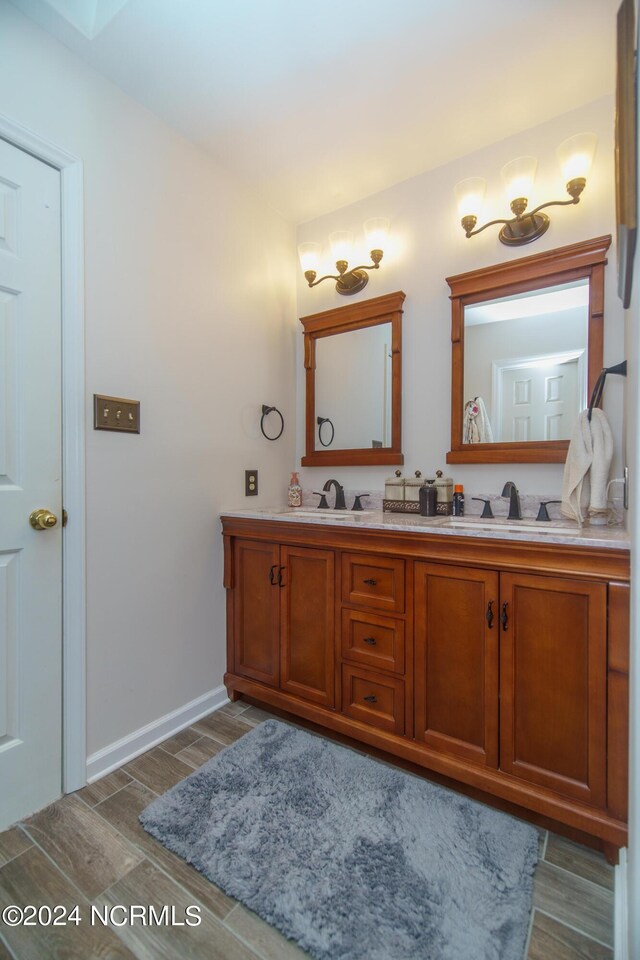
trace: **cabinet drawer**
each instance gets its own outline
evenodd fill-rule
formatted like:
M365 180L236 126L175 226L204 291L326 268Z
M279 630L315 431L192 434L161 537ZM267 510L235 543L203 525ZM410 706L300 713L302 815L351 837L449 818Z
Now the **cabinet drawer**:
M405 733L404 681L372 672L353 668L345 664L342 668L342 713L375 727L401 735Z
M341 642L342 656L346 659L377 669L387 670L396 673L405 673L405 626L404 621L396 620L354 610L342 609L342 635Z
M343 603L358 604L397 613L403 613L405 608L405 591L404 587L405 563L403 559L344 553L342 557L342 589Z

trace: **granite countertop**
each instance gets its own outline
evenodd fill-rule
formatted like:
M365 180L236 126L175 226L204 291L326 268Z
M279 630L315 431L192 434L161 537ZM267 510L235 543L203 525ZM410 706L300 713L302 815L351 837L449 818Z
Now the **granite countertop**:
M274 507L249 510L225 510L221 515L225 517L323 525L387 531L397 531L435 535L507 540L627 550L631 547L629 533L621 526L582 526L569 520L554 520L542 523L531 519L516 521L500 518L484 521L475 516L460 518L438 516L429 518L414 514L384 513L378 510L364 510L359 512L296 508Z

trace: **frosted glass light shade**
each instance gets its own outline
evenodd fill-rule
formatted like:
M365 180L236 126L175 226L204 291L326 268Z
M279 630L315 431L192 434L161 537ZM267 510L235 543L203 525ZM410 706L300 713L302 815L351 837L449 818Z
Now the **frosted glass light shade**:
M385 218L371 218L364 222L364 232L367 240L368 250L385 250L389 226L389 220Z
M455 185L454 192L460 218L472 216L473 217L479 218L483 205L486 183L484 179L480 178L468 178Z
M576 178L587 178L590 172L597 143L597 137L594 133L585 132L573 136L562 142L557 149L557 155L565 181L569 181Z
M511 202L520 198L530 199L537 168L537 161L535 157L523 156L511 161L503 167L501 173L508 201Z
M329 235L329 240L332 252L333 258L336 262L340 260L348 261L352 258L353 237L352 233L348 231L337 231Z
M311 271L318 272L320 260L320 244L313 242L305 242L298 245L298 253L300 262L303 272Z

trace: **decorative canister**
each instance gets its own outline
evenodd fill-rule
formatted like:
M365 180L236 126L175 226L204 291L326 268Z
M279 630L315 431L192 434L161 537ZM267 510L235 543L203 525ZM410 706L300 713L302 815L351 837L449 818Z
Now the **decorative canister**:
M405 501L415 502L419 502L419 492L420 488L425 482L422 478L421 471L417 470L415 473L415 478L407 478L405 481Z
M453 478L449 477L443 477L443 470L437 470L435 483L437 494L437 514L448 515L452 515L453 499Z
M425 516L432 517L437 515L437 492L434 481L427 481L419 490L420 515Z
M385 499L395 501L405 501L405 478L403 478L400 470L396 470L394 476L385 480Z

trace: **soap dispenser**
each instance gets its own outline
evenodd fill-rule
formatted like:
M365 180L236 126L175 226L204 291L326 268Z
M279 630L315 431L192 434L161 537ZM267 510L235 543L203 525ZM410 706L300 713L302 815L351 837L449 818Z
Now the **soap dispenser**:
M300 507L302 503L302 489L299 480L299 476L297 472L292 472L288 489L288 507Z

